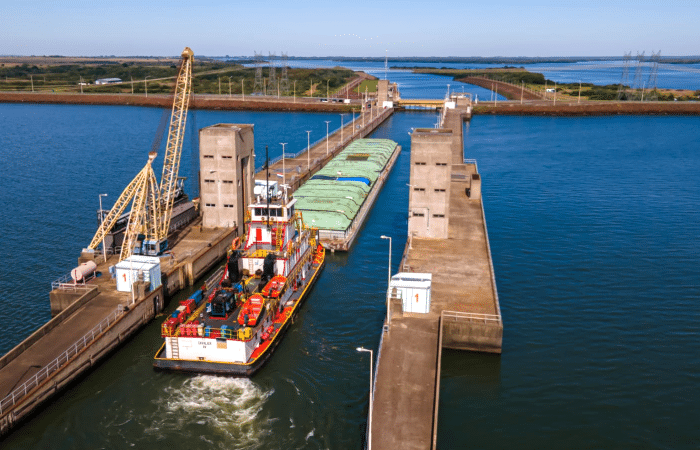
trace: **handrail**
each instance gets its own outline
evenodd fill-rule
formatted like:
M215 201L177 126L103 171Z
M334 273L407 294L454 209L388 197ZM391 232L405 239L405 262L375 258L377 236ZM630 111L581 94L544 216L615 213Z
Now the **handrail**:
M475 166L475 170L477 174L479 173L478 168L477 161L476 159L472 159L464 158L463 162L464 162L465 166L467 164L472 164Z
M98 287L96 286L83 283L78 283L73 280L70 274L66 274L51 283L52 290L60 290L85 291L89 291Z
M457 311L451 311L443 310L441 315L445 318L451 318L456 320L473 321L481 321L485 323L489 322L502 323L501 315L492 314L472 313L461 312Z
M59 369L82 350L95 340L95 338L109 328L124 312L121 304L115 310L91 330L50 363L43 367L32 377L20 386L15 389L3 399L0 402L0 416L8 409L11 408L21 400L32 389Z

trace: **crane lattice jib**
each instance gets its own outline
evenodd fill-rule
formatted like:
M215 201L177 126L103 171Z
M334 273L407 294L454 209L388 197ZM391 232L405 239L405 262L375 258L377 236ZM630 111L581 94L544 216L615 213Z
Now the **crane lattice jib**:
M193 53L190 48L186 47L182 54L182 60L176 83L176 87L170 122L160 187L160 198L162 207L159 234L159 241L167 238L172 212L184 135L191 88Z
M110 232L131 201L134 197L138 187L142 181L144 174L149 168L151 164L147 164L135 177L124 190L119 197L106 217L102 220L100 225L88 248L91 249L96 249L105 236Z
M134 247L140 234L144 234L146 239L151 239L156 235L159 213L157 205L158 186L151 165L151 160L150 160L140 174L141 176L135 190L134 199L120 256L120 261L129 257L133 252Z

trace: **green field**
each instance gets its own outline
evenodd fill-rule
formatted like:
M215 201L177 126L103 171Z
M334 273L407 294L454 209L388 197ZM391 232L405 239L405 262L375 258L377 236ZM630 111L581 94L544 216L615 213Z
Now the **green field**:
M172 93L178 70L176 64L157 62L126 62L119 64L99 62L91 64L54 64L40 65L0 63L0 91L69 92L81 92L80 82L86 83L81 87L84 93L144 93L147 86L148 93ZM326 96L326 90L334 91L340 88L355 76L353 71L341 68L307 69L288 69L288 91L280 81L282 69L277 66L275 86L268 86L270 70L267 66L262 69L262 79L267 95L303 95ZM255 85L255 69L232 63L195 60L193 71L193 93L198 94L240 94L244 88L246 94L252 93ZM119 78L123 80L121 84L101 85L94 85L95 80L101 78ZM310 89L312 84L316 86L312 95Z
M361 82L361 83L355 90L355 92L362 93L364 93L366 89L367 91L368 92L376 92L377 88L378 80L365 80Z

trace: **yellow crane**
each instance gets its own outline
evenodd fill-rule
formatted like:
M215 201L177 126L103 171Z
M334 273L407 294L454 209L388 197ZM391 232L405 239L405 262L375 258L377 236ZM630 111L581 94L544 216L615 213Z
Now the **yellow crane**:
M161 254L166 248L174 200L176 195L178 174L191 90L192 70L194 55L190 48L186 47L182 54L182 59L177 79L160 186L158 186L152 167L152 162L158 154L150 152L147 164L126 187L100 225L88 248L95 249L103 239L112 229L129 204L133 203L125 233L120 256L120 261L129 257L135 250L140 253L151 255Z

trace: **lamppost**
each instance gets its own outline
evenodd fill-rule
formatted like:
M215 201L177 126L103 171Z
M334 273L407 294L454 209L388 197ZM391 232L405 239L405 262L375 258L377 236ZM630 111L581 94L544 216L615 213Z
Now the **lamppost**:
M391 267L392 245L392 238L381 234L380 239L389 239L388 272L387 297L386 301L387 305L387 325L390 325L391 321L390 312L389 296L389 292L391 277Z
M347 115L347 113L342 113L340 114L341 118L341 147L344 141L343 133L344 131L343 121L344 115Z
M101 221L101 228L103 228L104 222L104 216L102 210L102 197L105 197L109 195L105 193L106 194L99 194L100 217ZM102 246L103 253L104 259L105 264L107 260L107 254L104 239L104 235L103 233Z
M287 145L287 143L279 143L282 145L283 149L282 157L283 167L283 184L286 184L286 177L285 158L285 145ZM269 171L269 166L268 169Z
M366 352L370 353L370 377L369 400L369 413L368 436L368 450L371 450L372 426L373 400L373 351L362 347L358 347L355 349L359 352Z
M310 173L310 130L307 130L307 168Z
M330 121L325 121L325 122L327 126L327 138L326 142L327 150L327 156L329 152L329 125Z

